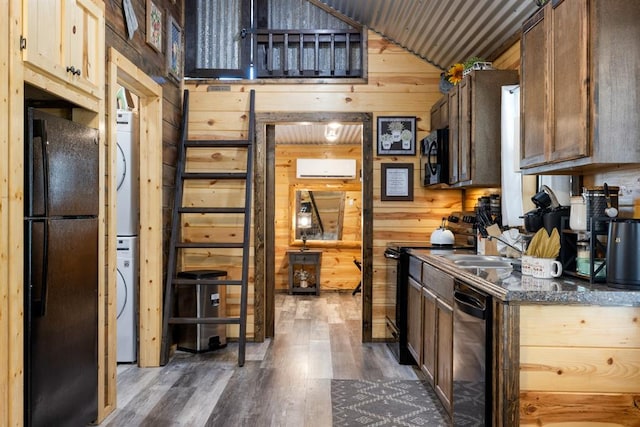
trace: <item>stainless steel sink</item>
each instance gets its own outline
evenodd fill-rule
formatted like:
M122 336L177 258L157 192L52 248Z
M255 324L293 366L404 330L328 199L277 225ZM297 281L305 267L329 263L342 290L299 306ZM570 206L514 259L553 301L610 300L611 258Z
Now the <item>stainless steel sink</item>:
M454 263L460 267L477 268L512 268L512 263L503 261L481 260L476 261L464 260L454 261Z
M454 254L450 255L443 255L443 257L452 261L453 263L462 268L513 268L513 264L516 260L504 257L483 255L465 254Z

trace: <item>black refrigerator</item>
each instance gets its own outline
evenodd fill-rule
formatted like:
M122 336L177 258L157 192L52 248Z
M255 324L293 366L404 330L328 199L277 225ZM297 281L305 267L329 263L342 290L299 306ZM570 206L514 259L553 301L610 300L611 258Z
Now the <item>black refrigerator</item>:
M98 131L94 129L29 108L26 112L25 129L25 319L25 426L83 426L97 419L98 375L97 341L98 255L98 228L99 186Z

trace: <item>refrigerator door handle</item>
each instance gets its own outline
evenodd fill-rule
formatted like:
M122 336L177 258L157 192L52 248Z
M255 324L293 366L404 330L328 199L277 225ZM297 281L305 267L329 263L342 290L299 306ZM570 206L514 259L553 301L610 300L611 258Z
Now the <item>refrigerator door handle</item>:
M29 260L30 265L31 283L32 288L30 292L31 296L31 318L44 317L46 313L46 306L48 285L47 281L48 273L48 257L49 227L49 220L44 220L43 225L42 250L42 259L39 264L41 267L41 271L33 271L33 262ZM33 233L29 229L29 239L33 239Z
M49 164L48 143L47 124L46 120L37 119L39 120L34 120L34 137L39 136L41 141L43 176L43 185L44 215L49 217Z
M27 172L26 191L27 196L25 210L27 216L35 216L40 217L49 215L49 207L47 202L49 194L49 184L48 180L49 172L49 156L47 148L48 141L47 124L45 120L32 118L33 114L31 108L29 112L30 124L30 134L27 148L29 161L26 167ZM40 170L40 174L36 174L36 170ZM37 193L37 200L34 199Z

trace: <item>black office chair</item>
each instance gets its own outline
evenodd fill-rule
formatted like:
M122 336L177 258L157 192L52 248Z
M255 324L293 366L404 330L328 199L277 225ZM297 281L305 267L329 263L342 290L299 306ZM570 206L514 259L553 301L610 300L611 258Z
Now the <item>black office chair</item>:
M353 290L352 295L354 295L359 292L361 292L361 281L360 281L355 289ZM361 262L355 259L353 261L354 263L357 267L360 272L361 270Z

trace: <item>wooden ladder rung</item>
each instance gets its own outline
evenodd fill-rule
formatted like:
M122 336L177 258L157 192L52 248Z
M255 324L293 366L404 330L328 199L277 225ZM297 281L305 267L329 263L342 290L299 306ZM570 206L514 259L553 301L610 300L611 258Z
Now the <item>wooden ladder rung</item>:
M243 242L183 242L179 242L175 244L175 248L190 248L197 249L220 248L227 248L231 249L236 248L243 248Z
M245 207L230 208L228 207L183 207L178 209L180 213L213 214L241 214L245 212Z
M196 286L201 285L224 285L235 286L242 285L242 281L238 280L233 280L201 279L192 279L178 278L174 278L173 283L177 285L192 285Z
M251 141L247 140L185 140L185 148L205 148L228 147L232 147L245 148L251 144Z
M247 172L187 172L182 175L182 179L195 180L247 180Z
M187 317L170 317L168 324L185 324L189 325L204 324L239 324L241 320L239 317L213 317L209 318Z

